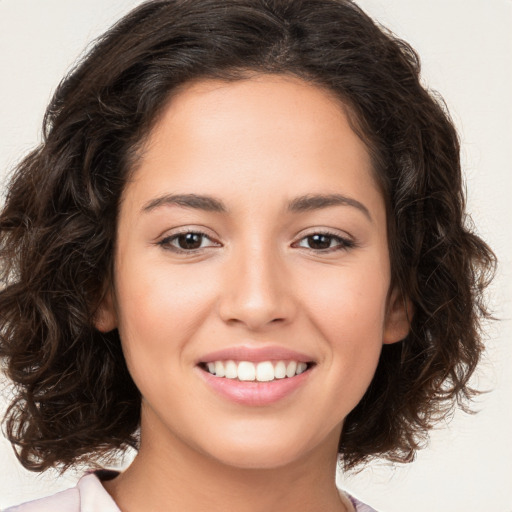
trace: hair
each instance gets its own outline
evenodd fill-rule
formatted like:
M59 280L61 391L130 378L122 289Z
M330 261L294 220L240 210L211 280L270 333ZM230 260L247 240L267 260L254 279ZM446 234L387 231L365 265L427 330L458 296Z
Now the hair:
M428 439L428 431L458 405L466 408L476 391L468 385L483 350L482 324L490 316L483 293L495 270L495 255L474 232L466 217L458 137L443 102L421 85L419 58L411 47L374 22L350 0L164 0L144 2L106 32L58 87L44 117L42 143L16 166L0 218L0 268L3 287L0 293L0 352L7 375L14 383L15 394L4 419L4 431L24 467L36 471L94 461L130 446L137 447L141 397L127 370L117 329L104 334L94 327L94 316L111 281L119 199L147 136L175 91L191 81L213 78L234 82L258 74L282 74L296 77L335 94L347 108L353 128L365 142L374 162L375 174L386 202L392 282L413 305L410 334L400 343L384 345L374 378L361 401L345 419L338 450L346 470L378 456L407 463Z

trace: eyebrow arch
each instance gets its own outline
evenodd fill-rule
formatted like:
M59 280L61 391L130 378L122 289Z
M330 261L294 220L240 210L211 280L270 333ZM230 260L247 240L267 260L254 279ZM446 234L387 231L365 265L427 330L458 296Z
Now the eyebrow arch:
M223 202L210 196L191 194L167 194L154 199L145 204L142 209L143 212L148 212L164 205L176 205L184 207L214 212L226 213L229 212Z
M142 211L149 212L159 207L166 205L175 205L187 208L198 209L206 211L222 213L230 212L223 202L211 196L194 194L167 194L151 200L143 206ZM335 206L349 206L354 207L361 211L371 222L372 220L369 210L360 202L352 198L338 194L308 194L294 199L289 203L287 208L289 212L298 213L320 209Z
M291 201L288 206L288 210L292 212L302 212L325 208L333 206L350 206L358 209L372 222L372 218L368 209L364 204L352 198L338 194L309 194L307 195L298 197Z

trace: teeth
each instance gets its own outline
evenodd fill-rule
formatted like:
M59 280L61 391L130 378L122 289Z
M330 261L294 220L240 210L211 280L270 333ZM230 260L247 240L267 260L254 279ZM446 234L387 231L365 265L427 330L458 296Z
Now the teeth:
M299 362L297 365L296 374L298 375L304 372L307 368L307 364L303 362Z
M224 365L222 361L218 361L216 362L215 363L215 374L219 377L223 377L225 376L225 372Z
M243 361L238 364L238 376L239 380L244 381L251 381L255 380L256 372L255 365L251 362Z
M237 372L237 366L235 362L230 360L225 363L225 377L232 379L236 379L238 375Z
M218 377L223 377L231 379L237 379L241 381L251 381L268 382L277 379L289 378L302 373L307 369L308 365L304 362L290 361L281 361L275 362L267 361L256 363L245 361L236 362L232 360L220 361L210 362L206 364L206 368L209 373Z
M274 380L274 368L271 362L259 362L256 368L256 380L262 382L270 381Z
M286 368L286 376L289 378L294 376L296 372L297 366L297 362L293 361L289 362Z
M274 369L274 375L276 379L281 379L286 377L286 366L284 362L283 361L279 361L276 365Z

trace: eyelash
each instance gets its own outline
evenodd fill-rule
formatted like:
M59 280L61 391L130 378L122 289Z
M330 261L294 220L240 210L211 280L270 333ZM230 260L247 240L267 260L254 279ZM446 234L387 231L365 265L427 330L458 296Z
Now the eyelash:
M324 249L316 249L305 247L304 248L310 252L318 254L323 254L348 250L357 246L356 242L350 239L342 237L340 235L327 231L317 231L302 237L299 242L318 235L330 238L332 242L334 240L338 245ZM200 247L196 249L191 249L189 250L176 247L171 245L173 242L178 240L180 236L189 235L197 235L212 241L212 240L207 234L200 231L186 230L166 237L156 243L165 249L178 254L189 255L194 255L199 253L205 249ZM216 247L212 245L208 247ZM297 242L292 245L295 246Z
M337 234L327 231L320 231L318 232L314 232L303 237L299 241L299 242L318 235L329 238L335 241L339 245L325 249L314 249L306 247L304 248L312 252L324 254L329 253L340 251L345 251L350 249L356 247L356 243L352 240L348 238L343 237Z
M195 254L203 250L205 248L200 248L189 250L184 249L172 246L171 243L176 240L181 236L188 235L198 235L211 241L211 238L207 234L200 231L188 230L184 230L184 231L173 234L162 239L161 241L157 242L157 245L161 246L165 249L177 253L182 254L186 254L190 255Z

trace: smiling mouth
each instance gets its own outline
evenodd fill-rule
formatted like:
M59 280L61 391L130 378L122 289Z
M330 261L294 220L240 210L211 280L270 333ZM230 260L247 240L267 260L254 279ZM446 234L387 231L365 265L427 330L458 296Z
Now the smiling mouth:
M305 362L290 360L268 361L253 362L249 361L236 361L232 360L220 361L221 360L204 363L199 363L199 367L204 371L218 378L222 378L236 380L243 382L268 382L285 379L289 379L308 371L316 364L312 362Z

